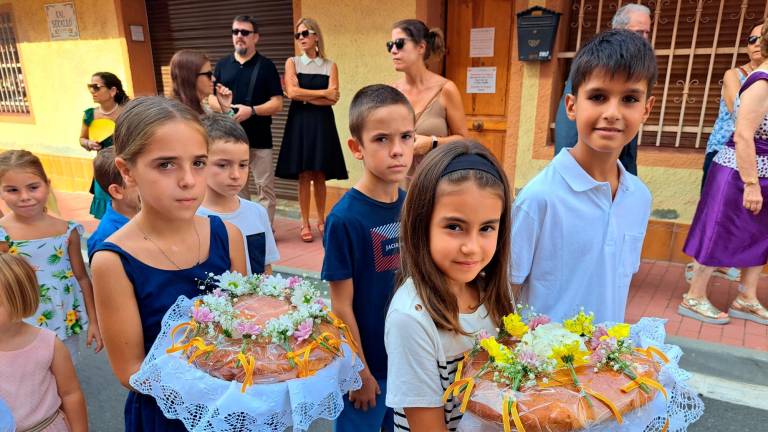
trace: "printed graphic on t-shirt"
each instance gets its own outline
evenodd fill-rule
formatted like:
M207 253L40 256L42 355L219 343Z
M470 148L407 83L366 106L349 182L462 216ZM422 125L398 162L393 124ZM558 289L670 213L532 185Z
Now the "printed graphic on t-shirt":
M399 240L400 222L393 223L371 229L371 236L374 254L375 266L376 272L381 272L398 269L400 260L399 253Z
M249 261L252 274L259 274L264 273L265 265L266 243L266 236L263 232L261 233L246 235L246 239Z

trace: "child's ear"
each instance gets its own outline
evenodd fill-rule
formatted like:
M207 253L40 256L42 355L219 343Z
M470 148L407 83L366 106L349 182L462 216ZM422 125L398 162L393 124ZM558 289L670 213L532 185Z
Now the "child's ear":
M655 96L651 96L647 98L647 100L645 106L644 115L643 113L642 123L646 123L645 122L648 118L653 108L655 101Z
M348 139L348 146L350 149L354 157L359 160L363 160L362 146L361 143L355 138L353 137Z
M133 179L130 165L121 157L115 157L115 164L122 176L124 180L126 186L136 186L135 180Z
M568 117L571 121L575 121L576 117L575 108L574 110L576 100L576 96L571 94L566 94L565 99L565 105L566 113Z
M122 187L122 186L116 184L112 184L108 186L107 192L113 199L118 200L122 200L124 197L124 191Z

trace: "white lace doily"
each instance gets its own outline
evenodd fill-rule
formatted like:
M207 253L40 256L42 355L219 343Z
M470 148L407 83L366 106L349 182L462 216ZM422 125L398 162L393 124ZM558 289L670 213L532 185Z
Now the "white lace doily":
M664 343L666 336L664 325L667 320L656 318L642 318L639 322L631 326L631 337L636 347L646 348L651 345L661 350L669 358L669 363L663 364L657 380L667 389L668 399L660 394L645 406L623 416L624 422L620 425L613 419L592 425L584 430L591 432L662 432L667 418L669 421L668 432L686 431L688 426L700 418L704 411L704 404L695 391L690 388L686 383L690 376L687 372L679 367L678 363L683 353L678 346ZM460 422L458 430L462 432L488 432L500 430L500 424L484 420L467 412Z
M189 320L189 311L194 301L181 296L164 316L161 331L138 372L130 377L130 384L137 391L154 397L166 417L180 419L191 432L243 432L260 431L281 432L291 426L297 431L305 431L314 420L321 418L332 420L338 417L343 408L342 395L351 390L359 389L362 384L359 374L363 367L358 357L354 356L346 343L342 344L344 355L310 377L269 384L255 384L241 394L241 383L226 381L213 377L189 364L180 352L166 354L166 349L171 346L170 331L175 325Z

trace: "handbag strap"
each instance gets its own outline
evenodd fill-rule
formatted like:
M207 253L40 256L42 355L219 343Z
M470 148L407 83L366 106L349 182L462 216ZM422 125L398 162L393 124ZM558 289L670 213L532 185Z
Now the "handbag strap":
M247 94L245 100L247 106L252 106L253 92L254 91L256 82L258 77L262 62L262 56L256 52L257 59L251 74L251 77L249 85Z

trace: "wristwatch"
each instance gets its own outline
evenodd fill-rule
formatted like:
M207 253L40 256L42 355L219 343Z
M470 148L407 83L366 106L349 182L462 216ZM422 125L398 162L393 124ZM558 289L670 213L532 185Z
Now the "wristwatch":
M431 137L432 141L432 150L433 150L437 147L438 143L438 138L436 136L432 135Z
M253 116L254 116L258 115L256 113L255 107L253 106L251 106L251 111Z

